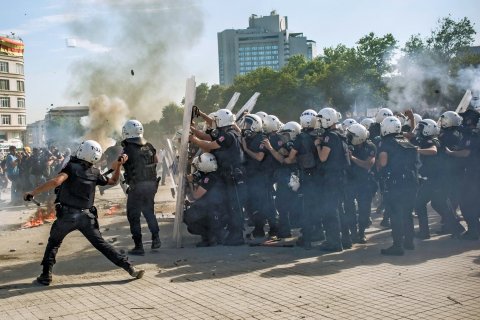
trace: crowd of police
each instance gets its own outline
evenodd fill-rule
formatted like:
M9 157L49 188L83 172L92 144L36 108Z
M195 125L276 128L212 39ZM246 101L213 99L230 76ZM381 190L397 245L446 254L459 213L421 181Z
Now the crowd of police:
M428 202L441 217L441 232L456 238L478 240L480 229L480 136L478 126L480 115L478 106L472 106L461 114L451 111L444 112L438 119L424 119L410 110L395 114L388 108L381 108L374 118L352 119L341 120L341 114L332 108L324 108L317 112L308 109L300 115L299 123L291 121L284 124L275 116L262 112L242 115L239 120L226 108L207 115L194 106L194 115L206 121L206 128L191 127L190 143L200 149L191 164L197 170L186 178L192 185L183 220L191 233L200 235L202 239L197 246L240 245L244 243L244 220L254 227L248 237L277 239L291 237L291 228L300 227L301 235L296 244L310 250L312 242L324 240L319 249L336 252L351 248L353 243L366 243L365 231L372 223L370 216L374 196L379 193L384 214L382 224L392 228L393 245L380 252L386 255L403 255L405 250L414 250L414 236L424 240L430 238L427 206ZM414 232L414 212L418 216L419 232ZM466 221L467 231L460 222L460 218Z

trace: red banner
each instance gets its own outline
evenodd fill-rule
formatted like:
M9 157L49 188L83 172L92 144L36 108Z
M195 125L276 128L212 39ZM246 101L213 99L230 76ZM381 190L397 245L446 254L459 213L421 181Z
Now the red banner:
M0 36L0 53L3 53L12 56L23 56L24 50L24 45L22 41L16 40L9 38Z

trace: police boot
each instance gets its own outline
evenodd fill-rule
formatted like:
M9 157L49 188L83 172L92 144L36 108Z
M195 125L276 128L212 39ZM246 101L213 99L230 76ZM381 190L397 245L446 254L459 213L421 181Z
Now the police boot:
M243 237L243 232L241 231L237 231L239 232L229 232L229 233L225 240L223 244L227 246L237 246L245 244L245 241Z
M365 244L367 242L365 234L365 231L361 229L359 229L357 236L357 243L361 244Z
M151 249L157 249L161 247L161 243L158 232L154 234L152 234L152 238Z
M392 246L386 249L381 249L381 253L382 255L397 256L402 256L404 255L404 251L402 247L397 245L392 245Z
M133 255L137 255L144 256L145 254L144 247L143 249L143 244L141 238L139 239L134 239L135 247L128 251L128 254Z
M36 280L40 284L48 286L52 281L52 266L48 265L43 265L43 270L40 276L37 277Z
M145 272L145 270L144 269L140 269L133 267L135 266L130 265L126 270L133 278L140 279L142 278Z

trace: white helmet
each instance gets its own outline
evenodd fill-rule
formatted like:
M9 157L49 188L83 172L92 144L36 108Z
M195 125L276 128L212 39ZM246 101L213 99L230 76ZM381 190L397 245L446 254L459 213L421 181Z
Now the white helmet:
M266 117L262 119L263 121L263 127L265 132L268 133L277 132L280 128L282 125L281 121L274 115L267 115Z
M216 171L218 167L216 159L214 155L210 153L204 153L200 155L195 157L192 161L192 165L200 171L207 173L211 172Z
M89 163L93 164L99 161L103 153L102 148L99 143L93 140L87 140L83 142L82 142L77 150L75 155L78 159L83 160Z
M338 123L339 118L339 114L335 109L327 107L320 110L317 117L319 117L321 126L322 128L326 129L337 123Z
M214 117L216 124L218 128L229 126L234 124L235 122L235 116L230 110L226 109L220 109L214 113Z
M248 129L254 132L262 132L263 126L262 120L259 115L253 114L248 114L244 116L244 121L243 123L244 129Z
M440 133L440 129L436 122L434 120L430 119L423 119L418 123L416 128L415 129L416 133L421 133L422 135L427 137L436 136Z
M263 122L264 120L268 115L266 112L261 111L257 112L254 114L260 117Z
M316 116L317 118L317 114L314 110L310 109L307 109L301 114L300 119L300 124L302 128L315 128L316 123L317 121Z
M354 145L358 145L364 142L365 142L368 137L369 133L367 129L362 125L357 123L350 125L346 130L347 132L347 137L353 146Z
M365 119L361 120L360 124L362 125L368 130L373 123L375 123L375 120L372 118L363 118Z
M375 116L375 121L378 123L382 123L385 118L391 116L393 116L393 112L388 108L382 108L378 110Z
M457 113L453 111L445 111L440 117L438 121L439 126L442 128L447 128L456 126L460 126L462 122L462 117Z
M396 134L400 133L402 128L400 121L397 117L393 116L388 116L381 122L380 126L380 130L381 136L384 136L395 133Z
M344 131L348 129L347 128L354 124L357 124L357 121L355 119L351 118L349 118L345 119L342 123L342 128Z
M295 139L300 132L301 131L301 127L300 124L294 121L290 121L282 125L280 129L279 128L279 133L284 134L284 133L289 134L290 140L295 140Z
M122 138L124 139L135 138L139 138L143 137L144 130L143 129L143 125L137 120L128 120L124 125L122 128Z

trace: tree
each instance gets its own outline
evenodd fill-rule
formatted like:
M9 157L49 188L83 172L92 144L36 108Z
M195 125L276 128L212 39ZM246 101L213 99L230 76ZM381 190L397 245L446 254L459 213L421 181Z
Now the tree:
M182 125L183 113L183 109L174 103L170 103L170 104L164 107L162 111L162 118L160 119L159 124L165 133L175 133L175 127Z

